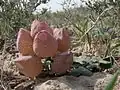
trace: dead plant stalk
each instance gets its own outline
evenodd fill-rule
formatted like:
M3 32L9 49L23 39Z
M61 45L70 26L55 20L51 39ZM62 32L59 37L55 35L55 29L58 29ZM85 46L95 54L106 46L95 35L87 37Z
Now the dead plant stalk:
M4 62L2 62L1 73L1 78L0 76L1 80L1 85L4 90L7 90L5 86L4 85L3 75L4 73L3 69L5 60L6 55L5 54L6 40L3 47L2 56L1 60Z
M112 7L108 7L110 8L105 9L97 18L93 25L83 34L77 44L77 45L80 44L81 41L87 33L93 29L99 20L100 20L101 16L103 16L103 14L112 9L114 8Z

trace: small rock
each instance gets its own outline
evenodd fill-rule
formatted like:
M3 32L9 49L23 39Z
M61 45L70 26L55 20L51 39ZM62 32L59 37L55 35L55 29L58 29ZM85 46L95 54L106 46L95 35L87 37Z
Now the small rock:
M81 76L77 77L69 76L65 76L59 77L54 80L49 80L41 84L39 84L35 86L34 90L104 90L104 88L107 83L110 79L112 75L110 74L109 74L102 72L97 72L99 73L94 73L93 76ZM120 89L118 89L120 85L120 80L118 80L118 84L117 82L115 89L113 90L120 90Z
M105 87L110 79L111 79L112 75L106 75L106 77L98 79L94 87L94 90L104 90Z
M94 87L94 90L104 90L105 86L108 84L111 79L113 75L109 74L107 74L106 77L98 79ZM120 90L120 77L118 77L118 79L113 90Z
M57 80L49 80L44 83L40 85L37 85L34 90L72 90L69 86L65 84L60 82Z

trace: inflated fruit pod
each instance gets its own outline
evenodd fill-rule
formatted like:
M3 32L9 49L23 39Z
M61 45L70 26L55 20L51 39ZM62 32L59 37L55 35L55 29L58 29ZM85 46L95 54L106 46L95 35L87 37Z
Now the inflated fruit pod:
M59 54L52 58L53 59L53 63L52 63L51 68L52 70L51 69L52 73L55 73L61 74L65 73L68 69L68 72L71 68L73 61L73 54L70 52L69 51Z
M53 30L49 27L47 23L42 21L36 20L34 20L31 25L31 36L34 38L36 34L42 30L45 30L51 34L53 34Z
M70 38L67 30L63 28L57 29L59 28L55 28L53 31L53 35L56 40L57 40L58 44L58 51L63 52L67 51L70 47Z
M41 58L39 58L36 56L21 56L15 60L16 65L18 68L20 72L26 76L31 77L29 78L33 78L39 75L41 72L43 68L41 61Z
M56 42L55 38L52 38L54 37L45 30L40 31L42 32L37 33L34 39L33 45L33 49L35 53L38 57L51 57L55 55L57 51L58 45L57 40Z
M33 51L33 41L31 36L30 35L30 31L29 31L25 29L21 28L18 33L16 45L19 52L23 55L34 55L35 53Z

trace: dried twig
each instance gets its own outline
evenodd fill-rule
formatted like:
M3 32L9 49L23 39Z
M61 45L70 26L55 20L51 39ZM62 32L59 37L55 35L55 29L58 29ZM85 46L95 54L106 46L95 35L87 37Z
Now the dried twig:
M109 10L113 8L114 7L110 7L110 8L105 9L97 18L93 25L87 30L81 38L80 41L81 41L88 32L92 30L100 19L103 14Z
M100 20L101 16L103 16L103 14L107 12L109 10L113 9L113 7L108 7L110 8L105 9L97 18L93 25L85 32L83 36L82 35L80 39L77 44L77 45L80 44L81 41L87 33L93 29L99 20Z
M1 60L3 60L2 66L3 65L1 68L1 75L0 79L1 77L1 82L0 82L3 89L6 90L8 89L4 86L3 80L4 82L3 78L4 70L3 72L4 60L5 56L6 57L5 53L6 41L5 41L2 53L2 57Z

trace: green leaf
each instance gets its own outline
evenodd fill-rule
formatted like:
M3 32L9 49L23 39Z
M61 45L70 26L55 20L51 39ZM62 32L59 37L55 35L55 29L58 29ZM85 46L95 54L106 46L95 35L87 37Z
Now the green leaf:
M92 72L85 68L81 66L80 65L77 69L73 69L69 74L69 75L76 76L77 77L81 75L90 76L92 75Z
M100 62L99 60L99 65L101 68L108 69L112 67L112 63L108 61L101 60Z
M90 61L90 57L85 56L81 56L79 57L73 57L73 59L74 61L79 63L82 64L84 60L85 61L87 61L85 62Z

